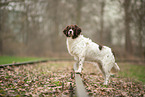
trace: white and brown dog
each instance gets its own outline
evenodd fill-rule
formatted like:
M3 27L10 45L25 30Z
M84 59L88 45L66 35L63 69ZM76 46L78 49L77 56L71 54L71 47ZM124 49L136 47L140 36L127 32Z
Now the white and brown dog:
M73 56L74 56L75 61L76 59L76 64L74 64L74 68L76 73L81 73L84 61L86 60L92 62L98 63L98 65L103 74L105 78L104 84L107 85L108 83L109 78L110 76L110 72L112 68L116 70L117 71L121 70L120 69L116 62L115 64L115 59L113 54L111 50L112 49L106 46L102 46L97 44L93 42L89 38L85 38L82 34L81 36L81 28L80 28L76 25L69 25L71 26L67 26L64 30L63 33L66 35L67 39L66 44L67 42L67 48L69 53ZM78 66L78 70L77 68Z

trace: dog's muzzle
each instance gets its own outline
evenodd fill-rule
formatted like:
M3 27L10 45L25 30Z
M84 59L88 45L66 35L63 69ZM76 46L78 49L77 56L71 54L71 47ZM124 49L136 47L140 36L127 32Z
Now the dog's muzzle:
M70 36L73 36L74 31L71 29L68 31L68 35Z

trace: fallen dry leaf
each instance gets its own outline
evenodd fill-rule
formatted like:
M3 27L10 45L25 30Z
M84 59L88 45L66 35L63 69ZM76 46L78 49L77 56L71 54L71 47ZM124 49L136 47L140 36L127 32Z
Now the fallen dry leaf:
M74 81L75 83L74 75L72 75L73 73L73 62L67 62L63 61L65 62L52 62L44 63L29 65L25 65L14 67L10 67L0 68L0 96L51 96L69 96L71 95L69 94L73 92L73 96L74 95L76 87ZM84 69L82 75L83 81L88 93L88 95L93 96L137 96L144 97L145 91L145 85L144 85L140 82L136 82L131 79L127 78L120 78L117 74L116 76L111 78L108 86L104 86L103 83L104 80L102 74L100 74L95 67L85 64Z

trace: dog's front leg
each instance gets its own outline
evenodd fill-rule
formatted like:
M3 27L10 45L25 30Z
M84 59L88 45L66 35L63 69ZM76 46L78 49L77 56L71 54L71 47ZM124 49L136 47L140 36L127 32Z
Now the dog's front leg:
M77 69L77 65L78 67L79 61L77 59L75 64L74 62L74 66L72 67L74 67L74 71L78 70Z
M78 64L79 66L77 70L74 71L77 73L81 73L83 66L84 60L85 58L84 57L80 57L79 60Z
M74 70L75 71L76 71L78 66L79 60L80 59L76 56L74 56L74 60L76 61L73 66Z

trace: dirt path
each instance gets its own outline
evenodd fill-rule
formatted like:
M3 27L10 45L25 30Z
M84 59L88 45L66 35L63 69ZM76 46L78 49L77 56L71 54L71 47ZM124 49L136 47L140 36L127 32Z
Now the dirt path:
M72 87L75 89L74 79L71 79L71 72L73 72L73 62L69 62L63 61L65 62L60 61L62 62L51 62L38 64L32 65L25 65L16 67L12 67L0 68L0 96L42 96L40 97L47 96L67 96L71 95L69 93L70 83L72 83ZM112 77L108 86L106 86L102 85L103 81L103 77L102 76L98 71L95 66L91 65L85 64L84 69L82 75L84 82L85 85L89 95L92 96L138 96L143 97L145 93L145 86L141 83L137 82L133 82L133 81L127 78L121 78L118 76Z

